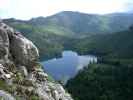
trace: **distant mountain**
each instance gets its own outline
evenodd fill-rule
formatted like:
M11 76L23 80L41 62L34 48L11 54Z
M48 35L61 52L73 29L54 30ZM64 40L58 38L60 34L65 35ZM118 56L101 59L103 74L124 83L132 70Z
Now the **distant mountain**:
M86 34L105 33L117 32L119 31L126 30L133 22L132 17L133 19L133 14L131 13L115 13L103 15L90 14L80 13L81 12L64 11L48 17L42 17L32 18L31 20L25 21L17 20L13 19L9 19L3 20L6 22L14 26L18 25L19 24L25 23L31 26L36 26L43 32L48 31L55 34L62 35L78 35L78 34L82 35L86 33Z
M118 13L103 15L88 14L76 12L66 11L64 11L48 17L43 17L33 18L30 20L26 21L13 19L14 18L8 19L4 19L4 22L8 24L21 32L25 34L24 35L35 43L38 47L41 53L40 52L41 57L45 56L45 58L50 58L54 56L57 56L64 48L67 49L66 46L67 46L70 48L72 45L70 43L66 43L67 40L67 42L71 42L73 41L68 41L72 38L80 38L89 37L92 35L104 34L117 32L120 31L127 30L129 27L133 22L132 17L133 19L133 14L129 13ZM65 44L65 48L64 46Z
M62 34L64 33L68 34L83 35L87 33L91 34L100 33L107 33L116 32L124 30L126 30L133 22L132 17L133 19L133 14L129 13L116 13L104 15L88 14L76 12L66 11L55 14L55 15L44 18L42 17L32 19L28 22L30 22L34 25L39 25L44 26L46 30L52 31L53 28L54 29L63 30ZM55 30L53 30L54 32Z

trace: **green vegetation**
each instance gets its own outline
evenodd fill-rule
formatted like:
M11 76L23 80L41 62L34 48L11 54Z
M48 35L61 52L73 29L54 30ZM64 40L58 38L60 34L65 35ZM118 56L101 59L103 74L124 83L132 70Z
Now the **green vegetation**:
M69 80L66 86L66 87L76 100L129 100L133 99L132 95L133 95L133 46L133 42L132 38L133 36L133 32L130 28L130 30L116 33L112 34L95 36L90 38L91 39L87 38L83 42L81 39L79 43L75 45L74 50L77 50L79 53L84 54L93 53L99 56L98 63L99 64L95 64L89 65L78 73L75 78Z
M3 80L0 80L0 89L3 90L8 91L6 92L12 93L14 91L14 87L12 86L7 85Z
M129 31L124 31L111 34L95 35L81 39L77 40L72 40L74 41L70 43L74 46L69 47L73 50L76 51L81 54L90 54L88 53L99 55L97 56L101 56L105 59L123 59L121 58L126 59L132 59L133 55L133 41L132 36L133 38L133 31L131 30L127 30Z
M133 64L132 66L124 65L115 65L105 64L101 63L103 64L98 64L90 65L79 72L77 76L74 78L68 81L67 85L66 86L68 90L73 96L75 99L76 100L129 100L133 99L132 94L133 96Z
M105 34L123 30L127 30L129 26L133 23L132 18L132 14L122 13L111 14L100 16L102 15L90 15L82 13L76 12L66 11L64 12L58 13L52 16L46 17L47 18L42 17L34 18L28 21L25 21L13 19L8 19L4 20L4 22L18 30L24 34L27 38L31 40L36 44L39 49L41 58L41 60L49 59L51 58L60 56L60 53L65 49L73 49L81 53L85 53L92 52L94 51L92 50L99 51L100 48L100 53L102 53L104 45L103 47L99 47L102 43L97 44L100 40L101 42L102 38L106 39L106 37L110 37L110 35L105 36L105 38L99 34L107 33ZM108 42L110 42L110 38ZM94 49L97 48L98 50ZM111 51L106 51L109 52Z

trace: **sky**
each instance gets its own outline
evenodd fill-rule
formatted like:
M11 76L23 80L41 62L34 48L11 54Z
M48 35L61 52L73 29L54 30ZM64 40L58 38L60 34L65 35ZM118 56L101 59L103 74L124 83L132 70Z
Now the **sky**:
M85 13L100 14L104 14L118 12L123 12L128 11L132 12L133 6L133 0L0 0L0 18L15 18L20 19L27 20L33 17L44 16L49 16L62 11L76 11Z

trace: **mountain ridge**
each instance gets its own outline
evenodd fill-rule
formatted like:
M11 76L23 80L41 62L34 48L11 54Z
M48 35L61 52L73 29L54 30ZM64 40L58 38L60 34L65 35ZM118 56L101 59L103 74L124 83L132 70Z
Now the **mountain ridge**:
M46 17L45 18L43 17L35 18L28 21L17 20L13 19L6 19L3 21L21 32L25 36L36 44L40 51L41 58L43 58L43 56L48 59L53 57L57 57L64 49L67 49L64 46L67 39L67 43L72 38L76 39L79 38L91 37L93 35L109 34L113 33L114 34L120 31L123 31L128 30L129 26L133 24L133 19L132 21L133 14L129 13L117 13L105 15L96 15L94 14L90 15L82 13L77 12L73 12L69 11L70 12L64 12L58 13L52 16ZM46 44L43 46L41 45Z
M104 24L106 24L105 26L110 28L113 25L109 26L107 25L109 25L114 23L114 22L118 24L120 19L122 23L120 24L128 24L127 27L122 25L120 26L122 27L121 29L119 25L119 27L114 25L114 26L118 28L118 29L115 28L113 32L117 32L122 30L126 30L130 25L131 21L133 23L131 20L131 19L133 15L132 13L115 13L102 15L96 14L89 14L78 12L67 11L64 11L57 13L53 15L46 17L41 17L33 18L29 20L25 21L24 20L7 19L3 20L6 22L9 22L10 24L10 20L14 21L15 22L22 22L33 25L43 25L44 27L44 28L50 25L50 26L55 25L59 27L63 26L65 28L70 31L78 34L79 33L98 33L110 33L111 31L112 30L105 29ZM94 28L98 31L90 30L91 29L92 29ZM125 17L126 21L123 20ZM89 28L89 29L88 31L87 28ZM77 29L80 28L79 30ZM81 23L81 27L80 25ZM101 25L102 27L100 27ZM101 28L103 27L103 29ZM105 32L103 31L105 30Z

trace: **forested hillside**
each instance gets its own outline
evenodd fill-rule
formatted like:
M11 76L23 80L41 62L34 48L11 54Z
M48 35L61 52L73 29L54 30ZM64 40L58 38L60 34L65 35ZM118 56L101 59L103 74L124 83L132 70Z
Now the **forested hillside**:
M13 19L8 19L2 20L6 23L23 33L27 38L31 40L36 44L40 51L40 55L43 60L45 55L45 59L49 59L50 58L59 56L61 52L65 49L73 49L79 51L80 53L84 53L93 52L97 51L101 53L112 52L110 51L103 52L104 43L102 46L102 41L100 40L103 40L107 38L110 43L112 35L110 37L109 33L125 30L127 30L129 26L133 23L132 18L133 14L123 13L118 13L103 15L85 14L83 13L66 11L64 12L58 13L52 16L46 17L42 17L34 18L30 20L26 21ZM117 39L113 42L120 42L119 35L115 37ZM130 48L130 41L129 44L125 45L124 48ZM100 34L102 34L107 34L104 36ZM122 45L122 43L118 46L118 47ZM123 50L119 52L123 53ZM114 50L113 48L109 50ZM115 48L113 44L112 42L113 47ZM118 48L117 52L120 49ZM127 33L130 34L130 33L131 32ZM98 45L97 43L98 40ZM109 48L111 47L106 47Z
M95 36L90 42L90 39L86 39L86 43L85 41L81 41L77 46L75 44L75 48L81 53L85 53L86 54L90 52L91 52L99 56L98 64L95 64L89 65L82 70L77 74L75 78L69 80L66 86L66 87L71 94L72 92L73 97L77 100L129 100L133 99L132 94L133 96L133 50L133 41L132 36L133 38L133 34L132 25L129 30L116 33L115 34L105 35Z
M84 68L84 69L80 71L76 77L68 81L66 87L71 94L73 95L74 99L75 100L129 100L133 99L133 66L126 65L119 65L101 64L95 64L93 65L89 65L89 66Z

